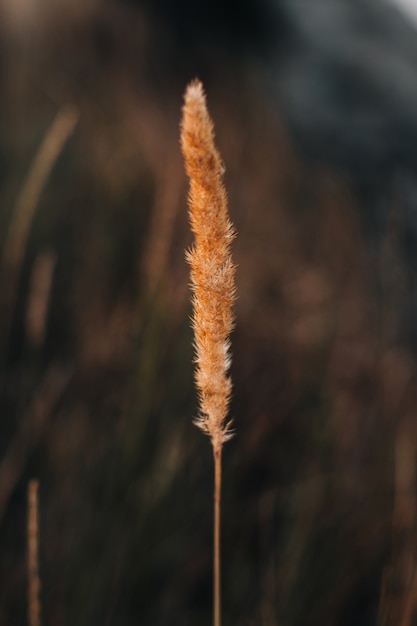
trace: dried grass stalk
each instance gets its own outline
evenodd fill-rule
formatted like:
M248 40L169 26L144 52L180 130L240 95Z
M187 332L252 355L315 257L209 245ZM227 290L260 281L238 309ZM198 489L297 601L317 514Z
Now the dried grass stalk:
M28 557L28 622L29 626L40 626L40 601L39 597L40 591L39 562L39 555L38 538L39 534L38 523L38 494L39 482L36 480L30 480L28 487L28 504L27 527Z
M220 626L220 501L221 479L221 451L224 442L231 437L231 421L226 421L231 393L231 382L228 372L231 362L229 337L234 324L232 307L235 297L235 268L231 256L231 246L235 233L228 216L226 194L222 181L224 168L219 154L215 147L213 125L207 110L203 85L197 79L186 88L181 127L181 143L186 172L190 179L190 189L188 199L190 223L196 242L186 256L191 268L191 283L193 294L193 316L192 320L195 338L195 378L199 396L200 414L195 424L210 436L213 449L215 482L214 495L214 626Z

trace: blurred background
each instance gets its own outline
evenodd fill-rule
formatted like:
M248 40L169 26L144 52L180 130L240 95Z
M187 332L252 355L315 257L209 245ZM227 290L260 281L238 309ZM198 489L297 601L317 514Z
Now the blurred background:
M337 0L130 0L0 0L0 625L27 625L27 490L30 479L39 479L39 534L42 622L46 626L210 625L212 590L212 461L209 441L191 424L198 410L193 380L188 273L183 251L191 244L186 207L186 181L179 149L179 125L184 87L196 75L204 82L226 173L231 217L239 234L234 245L238 288L232 371L234 393L231 410L237 434L224 450L223 501L223 622L235 626L411 626L417 623L416 445L417 265L417 37L411 1Z

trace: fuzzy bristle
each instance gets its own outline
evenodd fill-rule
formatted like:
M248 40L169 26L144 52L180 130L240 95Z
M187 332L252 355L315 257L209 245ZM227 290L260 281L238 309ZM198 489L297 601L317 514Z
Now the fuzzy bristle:
M231 392L231 382L228 372L231 362L229 337L233 326L233 303L235 299L235 268L231 256L231 244L235 236L235 232L229 219L227 207L227 198L222 180L224 169L222 161L214 143L213 124L207 110L205 94L201 82L195 80L186 88L181 126L181 145L187 173L190 179L190 188L188 198L190 225L196 241L186 255L191 269L191 285L193 293L193 316L192 320L195 337L196 385L199 393L200 413L196 423L211 439L214 451L220 451L223 442L231 437L230 422L226 422Z

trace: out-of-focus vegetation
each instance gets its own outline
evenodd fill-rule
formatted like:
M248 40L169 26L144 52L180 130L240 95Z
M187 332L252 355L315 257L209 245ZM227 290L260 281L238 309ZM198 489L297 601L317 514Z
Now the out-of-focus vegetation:
M214 47L200 68L194 59L170 58L169 32L157 29L150 7L89 3L81 10L76 2L57 11L5 18L1 31L0 154L1 332L0 445L0 625L26 624L26 493L29 479L39 478L41 600L44 626L209 624L211 619L212 463L209 444L191 423L197 405L192 376L192 335L189 327L188 274L183 251L189 245L183 168L177 140L182 94L192 68L204 81L224 162L231 215L239 235L233 248L238 267L237 321L233 339L233 414L237 435L225 448L223 487L223 623L238 626L409 625L415 617L415 480L416 402L414 357L398 339L407 300L407 276L397 235L401 198L392 207L392 219L376 256L363 231L363 206L342 174L304 161L296 152L276 106L260 88L256 67ZM12 267L5 252L19 209L18 200L55 118L70 104L79 118L67 137L38 198L20 263Z

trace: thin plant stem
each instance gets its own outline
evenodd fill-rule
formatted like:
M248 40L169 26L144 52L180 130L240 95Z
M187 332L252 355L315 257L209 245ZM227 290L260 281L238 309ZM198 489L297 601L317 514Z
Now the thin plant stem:
M213 626L220 626L221 622L220 611L221 602L220 579L221 574L220 559L220 547L221 541L220 537L221 503L221 449L213 451L214 463L214 531L213 554Z
M40 589L39 564L39 552L38 539L39 535L38 520L38 492L39 484L38 480L30 480L28 488L28 517L27 521L28 559L28 622L29 626L40 626L40 601L39 597Z

